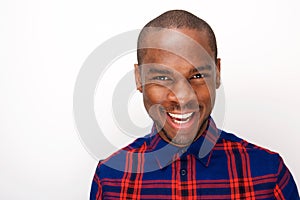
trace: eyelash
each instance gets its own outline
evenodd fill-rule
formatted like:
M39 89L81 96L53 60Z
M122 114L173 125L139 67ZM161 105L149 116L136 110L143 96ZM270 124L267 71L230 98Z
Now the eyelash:
M165 76L156 76L151 79L153 80L157 80L162 81L171 80L169 77Z
M203 74L199 74L201 73L193 75L190 79L195 79L204 78L206 76ZM199 76L200 76L200 77L199 78Z
M172 79L167 76L156 76L151 79L153 80L163 81L172 80ZM190 80L193 79L201 79L206 77L206 75L204 74L199 74L201 73L197 74L196 74L191 77Z

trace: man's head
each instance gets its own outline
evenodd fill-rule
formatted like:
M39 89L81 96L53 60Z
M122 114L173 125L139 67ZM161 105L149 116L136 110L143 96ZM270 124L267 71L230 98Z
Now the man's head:
M210 47L214 54L214 58L216 61L218 52L217 47L217 45L215 35L212 29L208 23L196 16L186 11L182 10L172 10L166 12L155 18L146 24L141 31L138 40L138 45L137 54L138 64L141 64L143 61L143 57L146 52L144 48L138 48L141 47L144 40L149 32L149 27L163 28L172 29L188 29L197 30L201 32L203 31L207 33L208 41Z
M206 127L208 118L212 111L214 105L216 89L220 84L220 59L217 58L217 47L215 37L213 31L207 23L192 14L185 11L177 10L173 10L165 13L152 20L142 29L138 41L138 64L135 65L135 72L137 88L143 93L144 104L146 109L150 116L154 121L161 137L167 141L179 146L186 146L199 137Z

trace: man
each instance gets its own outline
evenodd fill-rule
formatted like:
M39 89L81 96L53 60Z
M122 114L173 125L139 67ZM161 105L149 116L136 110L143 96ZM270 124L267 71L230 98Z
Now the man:
M138 62L135 66L135 75L137 88L143 95L143 99L146 110L154 122L151 133L143 138L138 139L128 146L122 149L106 159L99 162L92 184L90 199L216 199L299 199L297 188L291 174L278 154L249 143L233 135L218 129L210 115L214 106L216 90L220 85L220 60L217 56L217 48L216 41L213 31L207 23L190 13L182 10L172 10L161 15L149 22L140 33L138 41Z

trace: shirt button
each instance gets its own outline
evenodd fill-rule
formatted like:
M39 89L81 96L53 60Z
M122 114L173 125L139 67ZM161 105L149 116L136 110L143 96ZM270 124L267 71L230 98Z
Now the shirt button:
M185 176L187 172L185 171L187 170L183 169L181 171L181 175L184 176Z

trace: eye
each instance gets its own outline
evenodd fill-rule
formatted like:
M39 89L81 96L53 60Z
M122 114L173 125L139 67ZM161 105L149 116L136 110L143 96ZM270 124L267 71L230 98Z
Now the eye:
M156 80L163 81L171 80L169 77L165 76L156 76L152 78L152 80Z
M206 77L204 76L206 75L202 74L199 73L194 75L190 78L193 79L200 79Z

